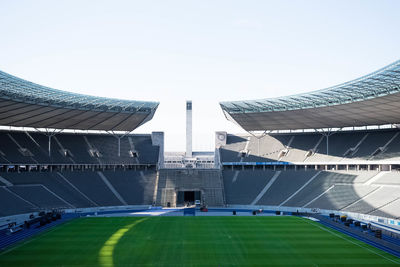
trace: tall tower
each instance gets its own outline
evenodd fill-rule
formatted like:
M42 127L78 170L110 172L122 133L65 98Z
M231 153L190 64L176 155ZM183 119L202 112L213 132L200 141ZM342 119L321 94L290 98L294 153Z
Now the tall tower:
M192 102L193 101L190 100L186 101L186 157L190 158L191 156L192 158Z

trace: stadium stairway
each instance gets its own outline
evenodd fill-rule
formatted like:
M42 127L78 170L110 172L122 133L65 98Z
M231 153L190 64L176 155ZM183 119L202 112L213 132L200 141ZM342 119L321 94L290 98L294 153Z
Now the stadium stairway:
M159 177L157 189L156 205L161 206L168 206L169 202L171 207L176 206L176 195L178 191L202 191L202 198L208 206L224 206L224 191L222 178L220 170L186 170L164 169L159 171Z
M398 129L373 129L369 130L349 131L341 131L335 132L328 138L329 148L329 153L327 153L327 138L319 133L282 133L268 134L259 138L251 136L243 136L228 134L226 144L219 148L222 162L271 162L276 161L299 162L336 162L386 160L399 160L400 156L400 135Z
M129 205L152 205L154 201L157 173L154 171L106 170L101 172L89 171L39 172L9 172L1 174L0 185L0 199L3 203L0 206L0 216L6 216L48 209L81 208Z
M96 134L58 133L50 138L51 150L51 157L48 152L49 142L49 138L42 133L37 132L7 131L0 131L0 164L103 164L157 164L159 156L159 145L152 145L152 138L150 134L138 135L128 135L118 138L110 134ZM118 139L121 143L118 151Z

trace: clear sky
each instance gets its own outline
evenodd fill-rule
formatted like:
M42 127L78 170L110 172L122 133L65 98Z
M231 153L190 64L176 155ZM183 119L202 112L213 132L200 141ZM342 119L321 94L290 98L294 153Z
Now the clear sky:
M239 127L225 119L219 106L218 101L266 98L298 93L320 89L359 77L400 59L400 1L375 0L345 1L243 1L165 1L106 1L92 0L44 1L0 0L0 69L16 76L44 85L64 90L94 95L140 100L160 101L160 105L153 120L133 132L148 133L152 131L165 131L166 151L183 151L185 147L185 99L193 100L193 112L194 150L212 150L214 145L214 132L220 130L236 133L244 132Z

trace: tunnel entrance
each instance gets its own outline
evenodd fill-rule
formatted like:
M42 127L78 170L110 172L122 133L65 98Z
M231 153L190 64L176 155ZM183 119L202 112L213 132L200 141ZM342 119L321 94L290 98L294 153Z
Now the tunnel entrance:
M177 198L177 202L176 200L177 206L182 206L186 204L193 205L195 202L195 200L201 200L201 191L178 191Z

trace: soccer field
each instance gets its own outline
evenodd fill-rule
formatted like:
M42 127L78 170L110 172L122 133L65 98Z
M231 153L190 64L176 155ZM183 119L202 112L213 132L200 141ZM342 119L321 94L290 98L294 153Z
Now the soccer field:
M341 264L355 266L400 264L400 259L357 240L323 226L307 219L295 217L254 216L250 217L223 217L200 216L196 217L134 217L88 218L76 219L15 246L0 255L0 266L121 266L131 265L184 266L225 266L308 265L336 265Z

